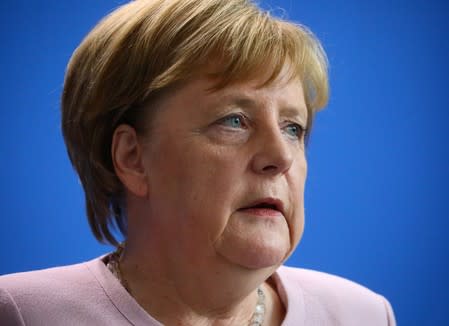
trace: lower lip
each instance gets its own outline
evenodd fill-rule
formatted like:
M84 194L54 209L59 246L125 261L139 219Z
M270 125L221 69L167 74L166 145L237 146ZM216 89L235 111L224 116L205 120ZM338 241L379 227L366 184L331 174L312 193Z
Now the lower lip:
M250 208L246 209L242 209L238 211L251 215L262 217L277 217L282 215L283 214L279 211L273 209L265 208Z

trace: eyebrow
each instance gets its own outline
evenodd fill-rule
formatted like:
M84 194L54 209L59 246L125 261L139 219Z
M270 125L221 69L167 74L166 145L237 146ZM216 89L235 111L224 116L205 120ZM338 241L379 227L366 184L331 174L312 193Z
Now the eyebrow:
M244 108L248 108L253 109L258 107L258 102L252 98L244 95L238 94L239 95L231 94L225 94L227 95L220 96L219 99L220 102L227 105L229 104L238 106ZM308 112L306 107L297 107L293 105L288 105L280 107L280 115L285 116L291 118L298 118L306 125L308 121L307 118Z

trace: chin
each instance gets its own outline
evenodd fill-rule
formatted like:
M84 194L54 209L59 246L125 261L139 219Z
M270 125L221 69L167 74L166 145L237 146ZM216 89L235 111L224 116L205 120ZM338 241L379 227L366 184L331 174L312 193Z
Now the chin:
M272 241L268 241L266 239L262 241L249 241L243 246L239 246L239 248L222 248L220 255L224 257L229 262L247 269L261 269L265 268L276 267L282 264L286 257L290 252L290 244L278 239Z
M259 254L248 258L241 262L241 266L246 268L255 270L280 266L283 263L285 255L261 254L263 255Z

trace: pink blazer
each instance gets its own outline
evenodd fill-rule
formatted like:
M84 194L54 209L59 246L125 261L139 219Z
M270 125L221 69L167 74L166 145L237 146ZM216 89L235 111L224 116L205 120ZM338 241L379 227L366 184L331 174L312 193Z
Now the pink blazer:
M30 272L0 276L0 326L27 325L108 325L130 325L161 326L161 324L144 311L108 270L100 257L85 263ZM282 325L287 326L322 326L391 326L396 325L392 308L385 298L360 285L339 277L315 271L281 266L273 276L279 294L286 308L287 313Z

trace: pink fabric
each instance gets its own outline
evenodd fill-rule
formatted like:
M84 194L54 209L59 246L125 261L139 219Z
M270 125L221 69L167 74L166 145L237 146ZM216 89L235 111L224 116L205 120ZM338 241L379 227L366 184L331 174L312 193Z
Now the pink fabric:
M144 311L108 270L100 257L89 262L68 266L30 272L13 274L0 277L0 326L32 325L130 325L161 326L161 324ZM345 279L320 272L288 267L282 267L272 276L287 311L283 326L321 325L335 326L339 325L346 326L392 326L396 325L391 306L385 298L359 285Z

